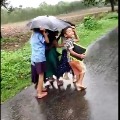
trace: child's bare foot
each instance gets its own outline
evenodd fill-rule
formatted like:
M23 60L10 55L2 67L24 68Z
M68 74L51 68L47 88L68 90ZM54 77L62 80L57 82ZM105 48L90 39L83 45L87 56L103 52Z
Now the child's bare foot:
M77 91L81 91L82 89L80 87L76 86Z
M81 90L85 90L87 87L84 86L77 83L76 82L76 87L82 88L81 89Z
M42 93L37 95L37 98L41 99L42 98L46 96L47 94L47 92L42 92Z
M43 92L47 92L47 88L43 88L42 91ZM39 92L38 88L37 90L37 94Z
M82 86L79 87L83 90L84 90L88 87Z
M42 92L47 92L47 88L43 88Z

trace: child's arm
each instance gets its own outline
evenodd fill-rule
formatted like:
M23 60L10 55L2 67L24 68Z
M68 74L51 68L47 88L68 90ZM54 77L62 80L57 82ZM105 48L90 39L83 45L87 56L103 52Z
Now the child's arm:
M58 44L57 40L54 40L53 43L54 46L58 48L64 47L64 44Z
M68 51L69 49L69 51L72 55L80 58L84 58L85 56L85 54L79 54L73 51L74 46L73 45L71 41L67 42L66 42L65 46Z
M75 30L74 29L75 39L75 40L79 41L79 38Z
M43 35L46 43L49 43L49 39L47 34L44 32L43 31Z
M76 42L80 41L77 39L72 40L75 42Z
M74 32L74 38L75 36L74 41L74 42L78 42L79 40L79 38L76 32L75 27L72 27L72 28Z
M73 41L76 42L80 41L79 40L79 38L77 34L76 35L76 31L74 31L74 35L75 37Z
M49 43L49 39L47 33L46 33L44 28L40 28L41 31L43 31L43 35L46 43Z
M79 54L75 52L71 49L69 49L69 50L72 55L83 59L84 57L85 59L85 54Z
M57 39L57 41L61 38L61 34L60 34Z
M61 33L57 39L57 41L61 38L61 43L62 45L63 43L63 36L62 38L61 35Z

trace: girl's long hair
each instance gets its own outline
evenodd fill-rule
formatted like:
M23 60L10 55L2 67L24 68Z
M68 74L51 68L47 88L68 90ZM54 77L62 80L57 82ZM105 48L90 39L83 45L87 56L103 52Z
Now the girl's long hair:
M36 33L41 33L42 35L42 31L40 31L40 28L33 28L32 30Z

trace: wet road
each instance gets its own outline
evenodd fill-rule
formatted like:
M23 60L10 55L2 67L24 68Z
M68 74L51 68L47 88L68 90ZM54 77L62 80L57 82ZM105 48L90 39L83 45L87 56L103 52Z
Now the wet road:
M35 97L36 93L33 85L24 90L13 98L7 102L2 105L1 106L1 120L118 120L118 28L116 28L106 35L102 37L88 47L87 57L86 57L85 61L87 69L84 79L84 83L87 87L86 91L78 92L77 92L72 84L70 85L68 84L72 81L64 81L65 83L63 88L59 91L60 90L51 89L48 96L41 100L36 99ZM67 87L66 91L64 88L67 86Z

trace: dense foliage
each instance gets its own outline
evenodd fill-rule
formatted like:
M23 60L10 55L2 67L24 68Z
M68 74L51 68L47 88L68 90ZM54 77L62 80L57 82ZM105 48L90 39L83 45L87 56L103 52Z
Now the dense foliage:
M70 12L83 9L88 8L88 7L84 5L82 1L75 1L70 3L61 1L62 2L57 3L59 4L53 5L48 5L48 4L44 2L40 4L38 8L29 8L31 7L26 8L22 8L22 6L19 6L19 8L15 8L13 9L15 10L10 13L7 13L9 12L5 9L2 9L1 12L1 22L2 24L14 22L23 21L28 20L37 16L44 15L53 15L64 14L62 13L66 14Z
M118 5L118 0L83 0L85 5L90 6L88 5L93 5L94 6L98 4L104 4L105 5L110 3L111 7L111 11L115 12L114 11L114 7L117 3Z

